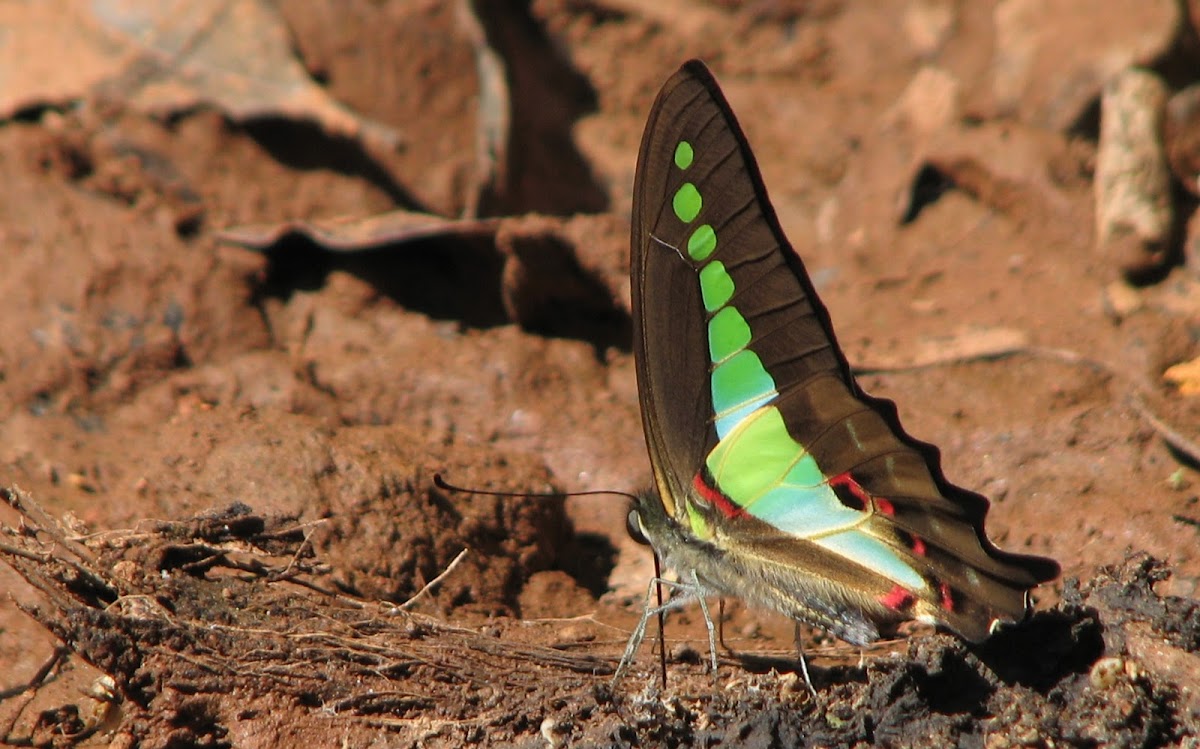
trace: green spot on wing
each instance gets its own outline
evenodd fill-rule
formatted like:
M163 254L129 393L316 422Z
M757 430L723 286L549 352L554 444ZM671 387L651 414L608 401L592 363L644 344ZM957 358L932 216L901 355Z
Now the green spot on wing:
M710 224L703 224L695 229L688 240L687 250L689 255L694 261L701 262L707 259L716 249L716 235Z
M702 197L693 183L686 182L676 192L673 198L673 209L677 217L685 223L691 223L699 214L702 207Z
M709 344L711 361L719 364L745 348L751 340L751 331L748 324L735 307L724 307L710 319L708 327Z
M690 143L686 141L681 141L677 146L674 155L674 161L676 166L681 170L685 170L692 164L694 156L694 152Z
M715 261L704 266L699 273L699 277L703 301L706 311L711 313L723 307L732 296L735 287L732 279L720 261Z
M773 399L778 395L774 381L764 368L757 354L750 349L744 349L714 366L711 377L711 391L714 410L714 426L719 439L723 439L753 412Z

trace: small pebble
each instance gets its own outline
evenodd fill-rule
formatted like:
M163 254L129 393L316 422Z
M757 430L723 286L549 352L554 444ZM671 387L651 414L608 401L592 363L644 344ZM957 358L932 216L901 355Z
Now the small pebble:
M1120 681L1125 672L1126 666L1124 660L1118 657L1109 657L1101 659L1094 664L1089 674L1089 682L1094 689L1110 689Z

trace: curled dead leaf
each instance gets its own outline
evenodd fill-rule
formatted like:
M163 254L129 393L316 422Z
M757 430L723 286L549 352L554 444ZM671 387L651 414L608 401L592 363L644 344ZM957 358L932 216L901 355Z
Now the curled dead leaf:
M1189 361L1176 364L1168 368L1163 374L1163 380L1175 386L1181 395L1190 396L1200 395L1200 356Z

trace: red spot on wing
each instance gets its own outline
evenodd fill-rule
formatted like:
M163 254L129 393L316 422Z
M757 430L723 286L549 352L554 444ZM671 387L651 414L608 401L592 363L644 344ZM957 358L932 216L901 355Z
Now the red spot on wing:
M915 555L924 557L927 551L925 542L921 538L897 527L895 531L899 540L911 550Z
M694 476L693 487L702 498L717 509L721 514L730 519L746 515L745 509L736 505L716 488L709 484L701 471Z
M854 510L862 511L871 505L871 495L849 474L849 471L830 478L828 482L837 497L842 504Z
M890 609L896 611L902 611L908 608L913 602L915 598L913 593L898 584L896 584L889 592L878 599L881 604Z
M949 584L942 581L939 585L939 589L941 596L941 605L943 609L949 612L953 612L956 608L954 598L953 591Z
M862 511L872 506L882 514L891 517L895 517L895 508L892 502L885 498L874 496L858 483L849 472L845 472L829 479L828 483L834 491L839 500L846 506L856 510Z

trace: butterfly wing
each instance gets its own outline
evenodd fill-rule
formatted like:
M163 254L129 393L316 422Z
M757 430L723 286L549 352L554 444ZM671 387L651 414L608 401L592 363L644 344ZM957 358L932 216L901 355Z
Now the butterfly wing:
M652 109L639 154L632 219L632 275L635 328L634 349L644 425L659 499L647 512L666 519L692 543L688 559L706 565L702 576L852 640L870 639L871 624L916 618L938 622L973 640L986 636L995 621L1019 618L1025 613L1028 589L1058 575L1053 560L1000 552L983 531L988 500L945 481L937 449L910 437L901 427L893 403L865 395L856 383L805 268L783 235L746 139L712 75L702 63L691 60L665 84Z

